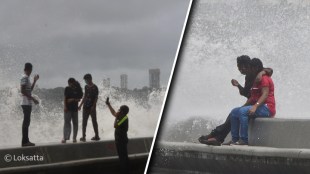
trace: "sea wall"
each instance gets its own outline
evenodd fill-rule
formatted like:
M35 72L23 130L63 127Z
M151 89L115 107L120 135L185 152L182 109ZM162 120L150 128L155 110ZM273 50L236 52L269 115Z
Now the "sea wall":
M286 119L265 119L260 118L250 121L249 132L249 146L208 146L203 144L191 143L163 142L156 143L155 149L152 155L152 161L153 167L150 167L150 173L170 169L171 172L180 173L201 173L224 174L230 173L247 174L297 174L310 173L310 154L309 135L310 120Z
M118 173L119 169L119 161L114 141L110 140L110 141L89 142L83 143L57 144L46 145L31 147L22 147L6 149L0 149L0 173L73 173L77 172L96 173L108 172L109 173ZM152 138L139 138L135 139L130 139L128 145L128 152L133 171L138 171L143 172L147 159L152 141Z

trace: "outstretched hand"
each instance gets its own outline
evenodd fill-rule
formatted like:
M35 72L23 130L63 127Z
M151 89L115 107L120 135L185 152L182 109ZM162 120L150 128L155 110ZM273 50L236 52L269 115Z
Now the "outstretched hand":
M39 102L37 99L33 98L33 101L36 105L40 103Z
M110 105L109 98L108 96L105 103L108 105Z
M231 82L233 86L239 86L239 82L237 80L233 79L232 78Z
M34 77L34 81L36 82L39 78L39 75L37 73Z

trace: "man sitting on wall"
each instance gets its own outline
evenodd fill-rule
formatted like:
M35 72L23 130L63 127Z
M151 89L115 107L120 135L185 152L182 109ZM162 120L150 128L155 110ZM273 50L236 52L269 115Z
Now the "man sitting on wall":
M244 55L237 57L237 67L241 74L245 75L245 83L244 87L241 86L237 80L233 79L231 81L232 85L238 87L239 93L243 96L247 98L250 98L250 90L254 82L260 82L262 78L263 75L271 76L273 72L274 71L270 68L264 68L261 72L256 75L258 76L253 76L250 72L250 64L251 60L249 56L245 55ZM208 135L202 136L198 139L200 143L209 145L213 145L218 146L222 144L227 136L231 130L231 124L230 117L231 119L231 114L229 114L225 122L214 129Z

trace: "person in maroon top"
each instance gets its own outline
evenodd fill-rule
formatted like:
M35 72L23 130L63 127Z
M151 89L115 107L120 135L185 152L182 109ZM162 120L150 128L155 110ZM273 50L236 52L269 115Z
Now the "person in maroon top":
M247 101L242 107L238 107L232 110L230 119L231 123L231 130L232 140L231 144L236 145L248 145L248 122L249 118L254 117L252 118L261 117L274 117L276 113L275 105L274 88L274 84L270 76L263 75L260 82L254 82L254 83L250 91L251 97ZM256 75L263 70L263 65L260 59L256 58L252 58L250 65L251 69L251 74Z

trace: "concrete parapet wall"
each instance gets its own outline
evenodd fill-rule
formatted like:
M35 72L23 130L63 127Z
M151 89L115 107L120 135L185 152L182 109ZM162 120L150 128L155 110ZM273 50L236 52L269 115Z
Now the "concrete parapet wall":
M254 120L250 120L249 129L249 144L255 146L265 146L269 147L288 148L310 148L310 120L306 119L290 119L268 118L257 118Z
M157 144L154 153L153 151L152 162L154 169L150 168L151 173L157 169L163 168L178 171L205 172L216 174L236 173L241 174L287 174L297 174L310 173L310 149L299 149L277 148L242 146L207 146L202 144L162 142Z
M249 146L209 146L201 144L189 143L163 142L157 143L152 156L152 160L154 167L150 168L152 172L156 173L160 172L177 173L181 171L185 173L205 172L215 174L224 174L228 173L249 174L310 174L310 120L302 119L289 119L267 118L257 118L254 120L250 120L249 127ZM227 139L232 138L228 135Z
M39 171L47 171L45 173L55 173L56 170L63 171L74 171L78 168L78 171L84 170L88 166L93 166L88 171L96 168L96 170L105 166L107 167L105 171L109 171L112 166L115 168L119 168L118 162L118 157L114 141L110 140L109 141L89 142L83 143L59 144L29 147L24 147L5 149L0 149L0 173L13 173L11 172L23 173L27 172L31 173L35 173ZM128 152L130 158L134 165L138 160L138 165L144 169L145 164L148 156L152 141L152 138L138 138L136 139L130 139L128 145ZM28 160L18 161L18 157L22 156L35 157L42 156L42 160ZM9 163L6 158L7 154L11 156ZM85 167L81 168L84 164ZM75 169L72 169L73 165ZM17 160L14 160L15 157ZM143 163L143 165L139 164Z

